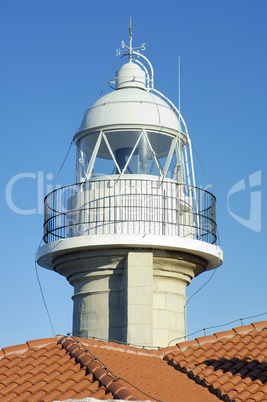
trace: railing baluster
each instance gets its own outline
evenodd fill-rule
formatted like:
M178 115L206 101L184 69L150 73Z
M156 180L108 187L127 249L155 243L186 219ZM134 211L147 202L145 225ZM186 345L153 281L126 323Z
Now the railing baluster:
M86 183L67 186L55 190L46 196L44 212L44 242L49 243L53 241L83 234L111 234L115 233L130 234L149 234L187 237L194 238L214 244L216 243L216 215L215 208L217 199L208 191L183 184L178 184L171 181L163 181L159 187L156 180L135 179L120 179L111 186L111 180L92 180Z

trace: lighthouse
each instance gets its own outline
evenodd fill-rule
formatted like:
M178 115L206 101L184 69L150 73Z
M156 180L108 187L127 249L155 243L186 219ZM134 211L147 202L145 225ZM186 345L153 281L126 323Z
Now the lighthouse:
M216 200L213 194L200 188L196 184L190 136L185 122L178 108L154 86L154 72L151 62L144 56L145 44L133 48L132 35L132 25L129 29L129 45L122 43L116 54L121 58L121 66L110 83L111 91L98 99L84 114L81 124L73 138L77 150L76 165L76 183L55 190L46 196L43 243L38 249L37 260L39 265L63 275L74 288L73 301L73 334L82 337L123 342L138 346L153 347L165 347L173 340L186 335L186 288L194 277L206 271L222 265L222 250L217 243Z

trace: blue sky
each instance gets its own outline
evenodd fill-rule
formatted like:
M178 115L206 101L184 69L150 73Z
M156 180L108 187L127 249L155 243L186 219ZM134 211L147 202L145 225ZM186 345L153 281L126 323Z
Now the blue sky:
M181 59L181 112L186 121L194 147L207 173L217 199L217 218L224 263L216 272L210 282L189 301L187 309L188 333L262 313L267 312L266 271L266 218L264 206L266 202L266 156L267 30L266 26L267 2L263 0L144 1L34 0L0 0L1 11L0 16L0 91L1 95L0 126L2 139L1 156L2 171L1 190L1 263L0 301L1 317L0 347L23 343L27 340L53 336L39 289L34 266L34 256L42 235L42 200L58 171L85 110L93 104L100 94L117 59L115 53L122 40L128 41L128 26L130 15L134 25L133 38L135 46L146 42L145 56L152 62L160 90L178 105L178 55ZM39 267L39 274L55 333L66 334L72 328L72 289L66 279ZM62 185L75 182L75 151L73 146L67 161L56 183ZM192 296L213 274L208 271L195 279L187 289L187 297ZM196 182L203 187L206 182L195 156ZM6 188L18 177L12 189L13 208L5 198ZM245 320L244 324L267 319L267 315ZM32 210L30 215L16 213L14 206L23 210ZM221 329L227 329L241 325L240 321ZM203 331L194 336L203 336Z

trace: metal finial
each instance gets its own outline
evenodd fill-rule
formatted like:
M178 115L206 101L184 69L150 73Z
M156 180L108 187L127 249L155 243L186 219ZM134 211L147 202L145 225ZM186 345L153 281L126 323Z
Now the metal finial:
M131 17L130 18L130 25L128 26L129 30L129 60L133 59L132 58L132 32L133 27Z
M133 54L137 55L140 51L144 51L145 49L145 43L142 43L142 45L137 47L133 48L132 43L132 32L134 25L132 25L132 21L130 16L130 25L128 25L129 33L129 46L127 46L123 40L121 43L121 45L122 49L116 49L116 55L120 57L121 53L129 51L129 59L131 62Z
M130 31L130 35L131 35L133 27L131 17L130 18L130 25L128 25L128 27Z

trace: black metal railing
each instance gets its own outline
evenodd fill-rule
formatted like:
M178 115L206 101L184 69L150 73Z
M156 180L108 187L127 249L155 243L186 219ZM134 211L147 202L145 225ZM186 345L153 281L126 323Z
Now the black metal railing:
M66 186L55 190L45 197L44 242L48 243L60 239L79 236L105 234L147 234L185 237L215 244L217 240L216 231L216 198L208 191L183 184L178 184L170 180L159 181L132 178L134 179L95 179L87 182Z

